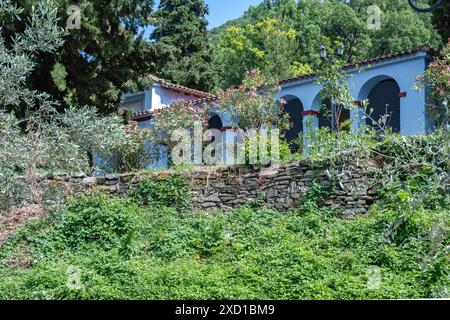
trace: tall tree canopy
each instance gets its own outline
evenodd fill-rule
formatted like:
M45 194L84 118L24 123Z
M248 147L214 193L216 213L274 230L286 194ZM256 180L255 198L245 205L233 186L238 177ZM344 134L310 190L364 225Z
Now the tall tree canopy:
M152 70L153 63L152 50L148 43L144 41L140 35L142 28L150 23L150 14L152 10L153 0L81 0L77 2L81 10L81 22L80 29L69 30L64 38L64 45L55 53L42 52L36 57L37 65L30 79L29 87L50 93L56 99L63 102L63 106L74 105L92 105L97 107L101 112L106 113L112 111L120 100L121 94L125 91L136 89L143 81L143 76ZM9 39L7 45L11 46L13 42L8 35L25 30L28 19L37 0L15 0L17 6L24 9L20 15L21 19L11 19L7 16L1 16L0 24L4 27L5 39ZM70 0L50 0L58 9L59 25L65 28L69 17L67 10L74 2Z
M225 41L236 33L236 27L241 29L246 25L255 26L267 19L275 19L277 29L286 32L293 29L295 33L294 46L285 54L293 61L310 66L314 69L318 67L320 63L318 52L321 42L331 43L338 42L343 42L345 47L345 60L351 62L399 51L408 50L427 44L437 48L441 43L439 35L432 23L433 15L414 12L406 0L352 0L346 1L324 0L264 0L260 5L250 8L241 19L235 20L224 27L220 27L212 30L212 38L221 40L216 47L216 55L220 57L221 53L234 50L235 41ZM221 77L225 79L232 79L233 84L239 84L240 78L234 76L236 62L228 59L216 59L222 71ZM371 21L374 12L367 9L376 4L380 9L378 20L380 25L374 29ZM263 52L271 51L270 44L259 41L258 50ZM243 42L243 52L251 51L254 46L252 42ZM258 67L257 60L253 60L253 66ZM262 36L253 34L254 39Z
M158 9L155 14L155 29L150 37L155 43L156 51L159 53L156 74L161 77L182 85L201 90L207 91L212 88L216 80L216 74L212 67L212 53L209 43L207 26L208 22L205 16L208 14L208 8L203 0L161 0Z
M450 37L450 1L444 1L444 3L434 12L433 13L433 23L441 35L443 42L446 43Z
M248 24L244 27L230 27L227 32L220 39L216 53L216 61L223 66L221 84L224 88L241 82L244 76L245 71L253 69L258 69L262 72L264 76L280 79L307 73L311 71L308 65L304 65L295 60L297 48L296 43L296 33L294 29L290 28L285 29L282 22L273 18L267 18L256 24Z
M368 30L369 35L372 43L368 51L367 57L373 57L379 55L388 54L393 52L413 49L426 44L436 48L440 46L440 37L432 22L432 14L418 13L411 8L406 0L351 0L348 5L353 8L359 17L366 22L373 12L368 12L367 8L372 5L377 5L380 9L380 28Z

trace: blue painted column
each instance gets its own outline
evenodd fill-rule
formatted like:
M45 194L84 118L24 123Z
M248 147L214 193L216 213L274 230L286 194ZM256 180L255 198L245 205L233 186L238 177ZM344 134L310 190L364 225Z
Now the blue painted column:
M235 156L234 147L236 143L236 135L234 131L234 123L232 115L227 112L219 113L220 119L221 117L223 127L221 128L222 134L222 163L227 165L231 165L235 164Z
M400 82L399 83L401 91L400 94L401 129L401 134L404 135L425 134L427 131L427 123L429 120L426 111L426 96L424 90L415 90L414 78L411 74L412 79L406 79Z

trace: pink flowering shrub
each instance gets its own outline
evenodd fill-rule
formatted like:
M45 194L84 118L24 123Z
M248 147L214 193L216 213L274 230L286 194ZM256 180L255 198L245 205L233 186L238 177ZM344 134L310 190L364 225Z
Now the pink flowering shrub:
M204 128L207 128L211 111L218 112L229 112L233 117L235 124L243 129L256 128L274 125L281 130L289 129L289 123L287 115L283 113L284 106L287 102L283 99L277 100L275 95L282 89L273 80L265 78L258 70L247 71L243 83L240 87L232 87L226 90L219 90L217 99L200 103L189 101L188 102L181 100L167 107L154 111L154 127L156 132L163 132L170 137L171 133L180 128L193 129L195 122L201 122ZM160 143L168 143L168 138L160 135L158 139Z
M232 87L226 90L220 90L218 94L220 98L219 103L222 111L226 111L233 115L235 122L241 129L258 128L265 126L269 127L273 125L282 131L289 128L288 115L283 112L286 101L283 99L276 100L276 95L282 88L272 79L266 78L257 70L253 70L245 72L245 76L243 83L240 87Z
M213 104L200 104L190 101L180 100L164 108L155 110L153 113L154 126L153 128L154 140L161 144L171 146L173 142L169 139L174 131L180 129L184 129L193 130L195 123L200 123L205 130L208 126L209 114Z

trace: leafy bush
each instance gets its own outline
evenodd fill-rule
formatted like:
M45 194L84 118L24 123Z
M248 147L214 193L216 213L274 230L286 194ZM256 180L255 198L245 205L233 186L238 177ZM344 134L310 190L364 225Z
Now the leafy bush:
M57 229L60 236L65 239L65 244L70 248L77 248L94 244L104 249L108 249L119 246L126 237L132 233L139 219L139 209L129 201L125 200L115 199L103 196L96 196L92 197L84 197L73 200L68 205L61 213L61 221Z
M57 9L55 3L47 2L40 2L33 10L26 27L23 32L14 34L13 45L9 48L4 37L3 32L0 35L0 77L1 81L0 90L0 112L6 110L10 111L27 110L52 104L49 95L29 89L26 83L27 78L29 77L35 65L35 60L39 52L50 53L55 52L63 43L62 37L64 33L63 29L57 26ZM20 19L19 15L23 10L9 0L0 1L0 17L12 17L10 22L13 26L15 20Z
M140 205L154 207L162 206L173 207L182 210L190 208L190 192L189 187L185 179L180 175L176 174L166 179L160 180L155 180L151 178L145 180L140 183L130 191L129 195L137 201Z
M220 102L213 102L213 107L223 112L227 112L231 114L235 123L239 128L244 130L253 129L257 130L263 127L269 128L274 125L281 131L289 128L289 122L288 115L284 113L284 109L285 101L276 98L277 93L281 91L281 87L275 85L277 81L268 76L263 75L257 70L254 70L245 72L245 78L242 85L238 88L233 87L226 90L219 90L218 96Z
M37 173L58 172L90 172L88 155L94 152L107 162L107 168L102 168L113 172L137 169L143 169L150 161L154 154L152 148L148 146L149 130L137 128L134 124L124 126L121 118L116 115L101 117L97 115L97 111L93 107L71 108L60 114L50 107L33 113L27 119L19 120L12 114L0 112L0 182L3 182L0 191L0 210L7 210L11 205L18 204L23 200L32 201L38 201L40 196L39 190L36 186L36 177ZM21 129L20 123L27 123L25 132ZM26 184L22 183L25 176ZM29 195L24 199L22 196Z
M136 130L135 125L123 126L123 119L117 116L99 117L94 107L73 107L61 113L57 111L59 104L51 99L49 94L28 89L27 80L33 71L39 53L54 53L63 43L64 30L57 25L57 9L54 2L41 2L33 8L30 18L23 32L11 35L13 45L8 45L3 33L0 36L0 211L5 211L14 205L18 205L24 201L28 202L39 201L42 196L36 186L36 175L40 172L65 171L89 171L88 154L95 151L112 164L118 164L110 170L119 171L143 168L149 162L143 151L146 145L146 139L149 135L147 130ZM0 17L6 17L12 26L19 19L19 15L23 10L9 0L0 1Z

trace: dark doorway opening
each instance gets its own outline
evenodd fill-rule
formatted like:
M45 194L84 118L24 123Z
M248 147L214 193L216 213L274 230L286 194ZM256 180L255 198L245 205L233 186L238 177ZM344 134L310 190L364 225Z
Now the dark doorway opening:
M300 146L299 147L298 140L301 132L303 134L303 118L302 114L304 110L302 102L298 98L294 97L284 97L287 103L284 107L284 112L289 115L290 127L289 129L283 132L286 140L289 144L292 150L298 150Z
M210 118L208 122L208 130L222 130L223 126L222 120L221 119L219 115L215 115L211 117ZM216 141L216 137L212 135L210 143L214 143ZM215 154L215 151L212 151L212 155L214 158Z
M208 129L214 129L221 130L223 126L222 121L219 115L215 115L211 117L210 118L208 122Z
M399 95L400 89L396 81L391 79L387 79L380 82L371 90L368 96L370 117L366 121L367 125L373 127L377 131L382 131L386 127L392 128L393 132L400 132L401 127L400 124L400 99ZM385 126L379 124L381 123L385 124Z

